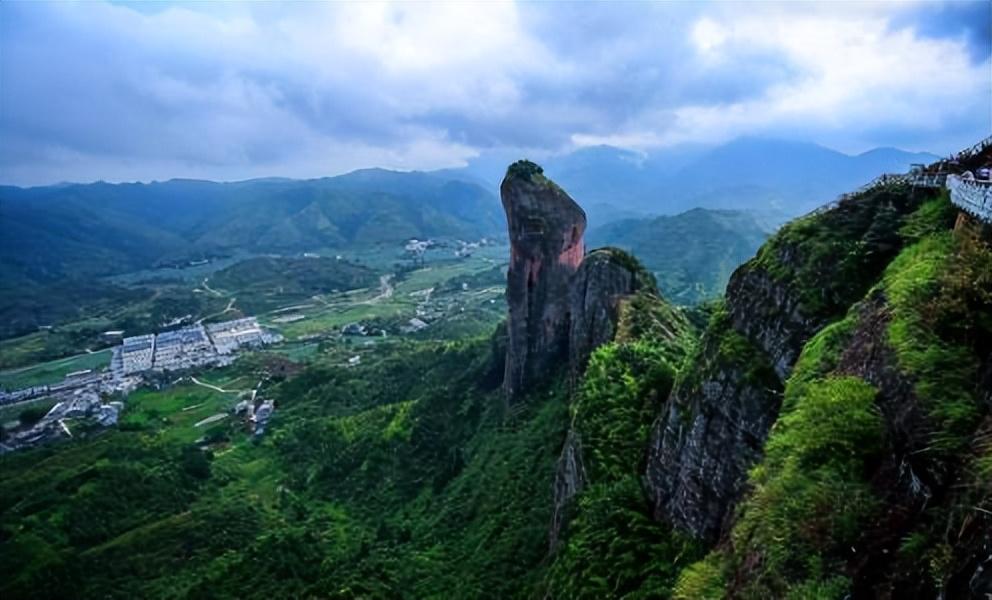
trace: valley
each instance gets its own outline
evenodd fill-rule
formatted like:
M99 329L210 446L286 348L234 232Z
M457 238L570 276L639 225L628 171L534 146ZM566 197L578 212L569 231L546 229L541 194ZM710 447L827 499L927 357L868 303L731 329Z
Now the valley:
M581 252L586 215L531 162L512 167L504 191L513 220L506 243L405 244L330 256L257 256L168 284L211 302L164 316L210 327L229 318L251 316L283 341L246 351L228 364L160 373L106 409L79 403L52 409L72 435L56 443L5 454L0 465L2 547L10 560L0 563L0 587L13 597L381 597L722 598L732 589L757 597L839 597L847 591L882 586L914 599L939 588L958 592L980 584L984 513L967 510L991 501L980 483L988 471L988 245L982 225L960 216L953 197L926 173L883 180L782 228L731 276L723 300L681 307L659 295L652 271L617 247ZM4 371L5 381L41 382L87 364L87 355ZM41 399L35 411L3 412L5 420L31 421L52 407ZM913 521L880 521L885 506L916 512ZM909 575L939 554L945 562L925 580ZM908 460L921 488L890 474ZM116 425L107 429L87 424L115 410ZM651 236L628 226L619 231L638 244ZM849 250L843 262L824 259L841 248ZM872 561L893 561L894 570L874 569ZM813 533L799 525L815 517Z
M34 1L0 1L0 600L992 600L992 2L988 0L741 2L464 2Z
M394 337L417 339L454 339L482 334L494 328L505 309L500 261L505 259L506 247L484 240L469 252L462 251L467 243L430 242L430 247L412 257L400 246L340 254L325 259L312 252L303 257L256 256L232 264L207 262L179 271L171 267L145 271L130 280L134 286L166 281L171 297L185 299L159 315L159 328L185 327L176 333L207 329L217 345L217 328L230 319L257 318L268 338L265 349L256 344L249 352L283 359L297 367L333 356L343 364L356 360ZM100 319L93 317L2 342L12 355L30 356L30 347L39 336L57 336L64 330L85 331L96 323L111 328L97 335L92 347L67 347L83 354L0 370L4 427L11 440L22 438L29 417L17 419L21 413L31 414L50 409L56 399L67 400L92 388L99 392L127 391L142 383L130 380L152 366L134 366L128 350L148 329L126 330L129 320L110 316ZM232 359L212 354L200 357L192 349L176 356L173 366L160 357L166 336L160 334L158 343L149 335L156 353L155 371L178 370L200 374L215 364L224 365ZM124 339L123 367L119 344ZM210 302L195 302L205 296Z

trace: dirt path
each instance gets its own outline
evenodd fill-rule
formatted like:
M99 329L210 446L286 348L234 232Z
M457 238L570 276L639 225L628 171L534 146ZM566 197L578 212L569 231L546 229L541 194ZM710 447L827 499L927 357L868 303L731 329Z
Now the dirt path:
M220 293L220 292L209 287L208 282L209 278L205 277L201 285L207 291L213 294L218 297L224 297L224 294Z
M376 296L366 301L360 303L363 304L375 304L381 301L392 297L394 293L394 288L392 285L390 280L393 278L394 274L388 274L380 276L380 293Z
M196 324L201 324L206 320L218 316L222 315L235 310L234 305L237 299L236 297L232 297L229 301L227 307L223 310L219 312L209 315L202 317L196 321Z
M193 376L188 377L194 384L223 393L240 393L245 392L250 390L227 390L214 385L202 382L197 379Z

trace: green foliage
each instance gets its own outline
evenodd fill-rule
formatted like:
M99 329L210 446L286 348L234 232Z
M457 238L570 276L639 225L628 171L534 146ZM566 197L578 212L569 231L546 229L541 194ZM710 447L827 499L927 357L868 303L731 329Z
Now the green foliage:
M938 293L925 303L922 312L933 321L933 328L944 337L975 347L976 352L979 356L984 351L991 350L988 340L992 340L992 248L988 243L970 235L966 230L955 235L954 252L941 271L939 279Z
M187 475L195 479L205 480L209 478L211 473L210 466L210 462L213 457L209 451L205 451L195 446L187 446L182 449L181 467L183 472Z
M270 433L257 444L231 434L216 438L220 448L209 453L156 429L110 433L91 440L14 455L0 463L0 553L17 559L0 561L0 594L5 598L132 597L248 598L347 597L526 597L539 582L547 549L551 478L567 419L562 385L535 390L523 412L505 419L498 390L487 388L484 373L492 367L488 339L461 343L394 344L352 369L315 366L267 391L278 403ZM181 391L142 392L133 411L146 417L157 406L160 419L178 413L191 399Z
M679 374L679 386L684 389L691 389L698 386L716 371L733 369L742 373L742 383L776 389L781 389L781 384L766 354L734 328L724 301L713 302L709 322L701 340L696 346Z
M705 559L694 563L683 570L679 575L673 590L672 600L722 600L725 596L725 590L726 586L724 572L726 568L723 556L719 553L714 552L707 555Z
M799 296L804 314L826 318L839 317L873 285L880 273L901 248L902 238L899 234L906 215L912 212L918 202L908 190L899 187L878 189L845 201L831 210L806 216L787 224L761 248L751 265L764 269Z
M213 289L228 291L239 299L239 306L250 313L262 312L308 299L314 295L374 286L379 279L373 270L347 261L330 258L283 258L259 257L239 262L216 273L210 278L209 286Z
M799 358L794 366L787 386L782 409L791 409L805 394L808 386L832 372L836 368L841 353L850 341L856 322L855 314L853 312L846 317L821 329L804 347Z
M595 481L616 480L631 472L633 467L642 463L642 457L655 407L668 396L674 377L674 369L669 363L661 346L643 340L620 344L608 344L599 348L592 354L577 398L572 407L573 427L580 432L583 452L590 478Z
M857 305L841 320L821 330L804 348L787 385L781 414L765 446L765 457L750 473L751 494L741 505L729 548L718 551L703 565L685 571L676 587L693 584L682 597L707 596L701 591L709 581L733 581L733 594L742 598L844 598L850 593L849 564L866 544L863 537L881 505L869 480L886 450L883 421L875 406L875 389L858 379L835 375L842 352L853 344L867 343L854 333L866 313ZM962 461L965 466L951 496L930 504L903 537L890 572L924 574L903 585L945 591L950 576L962 567L962 546L981 543L983 510L991 501L987 491L988 451L974 431L982 410L975 396L978 357L988 356L984 320L990 312L987 277L991 257L986 243L941 228L948 222L940 199L927 204L911 219L913 234L903 231L909 240L921 235L889 264L865 302L885 302L886 334L883 340L894 352L900 375L913 383L913 391L928 416L924 439L913 439L916 459L946 472ZM972 457L965 453L968 444L977 449Z
M681 362L692 344L691 328L682 314L658 298L638 293L622 307L617 341L594 350L572 404L572 430L580 441L581 458L588 482L574 503L564 534L545 581L545 596L553 598L668 598L679 568L702 555L702 547L653 519L651 509L639 482L644 465L644 453L655 412L672 389L675 371L673 365Z
M697 341L697 326L688 318L686 310L675 307L655 294L640 291L624 299L621 303L615 339L619 342L639 340L651 343L664 354L665 359L674 366L680 366Z
M516 177L526 179L531 179L535 177L543 177L543 168L531 161L524 159L512 163L508 168L506 177Z
M929 235L945 232L953 227L958 211L950 201L947 191L942 191L939 196L926 202L906 218L898 233L908 243L914 243Z
M627 475L606 483L594 483L580 495L575 519L570 523L568 543L560 549L548 574L546 597L565 599L589 599L612 598L636 599L667 598L680 568L701 555L700 545L673 531L667 526L654 520L649 512L636 476Z
M32 425L38 422L48 412L49 408L45 407L30 407L22 410L18 415L18 420L21 425Z
M766 444L764 460L751 471L750 480L755 490L741 507L741 515L733 531L734 562L748 572L743 597L802 597L800 590L817 590L813 597L842 598L844 587L833 575L879 503L861 473L882 449L884 426L874 404L875 389L860 379L849 377L832 377L811 384L779 418Z
M932 299L946 289L944 277L951 265L960 260L959 243L950 231L927 237L904 251L888 268L882 284L890 307L891 319L888 328L888 342L895 351L900 367L915 380L915 391L937 426L929 447L938 454L952 453L960 450L974 429L980 412L972 387L979 366L969 347L956 340L941 335L935 325L941 321L941 313L951 308L951 303L933 304Z
M7 598L32 597L84 597L105 594L86 593L85 588L106 574L108 565L90 558L107 544L168 516L184 513L203 490L200 481L185 474L180 467L180 450L168 444L161 444L136 434L119 433L61 448L37 450L5 459L0 472L0 483L4 490L0 503L0 554L15 560L0 561L0 594ZM159 539L154 544L130 546L134 564L140 564L139 559L158 546Z

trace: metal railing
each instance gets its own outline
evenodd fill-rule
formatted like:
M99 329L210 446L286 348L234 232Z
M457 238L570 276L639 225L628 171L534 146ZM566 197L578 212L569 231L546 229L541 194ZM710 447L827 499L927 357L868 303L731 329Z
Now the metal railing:
M955 175L949 175L946 182L946 186L950 193L950 200L957 207L975 217L987 223L992 223L992 182L971 179Z
M925 188L942 188L946 186L947 173L937 173L915 172L910 174L910 178L909 182L911 186Z

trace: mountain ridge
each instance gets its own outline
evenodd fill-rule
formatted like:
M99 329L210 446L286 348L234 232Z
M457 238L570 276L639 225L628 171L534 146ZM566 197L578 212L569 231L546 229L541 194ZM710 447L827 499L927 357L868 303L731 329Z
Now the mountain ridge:
M604 205L611 208L592 212L591 226L595 227L615 219L610 210L651 215L676 214L695 207L774 210L780 213L779 222L799 216L851 189L856 188L883 172L893 171L904 172L914 163L929 163L940 158L930 153L878 147L858 154L847 154L814 143L784 139L747 136L716 146L685 145L640 152L605 145L593 146L550 157L542 161L546 172L586 206ZM462 169L445 169L445 173L461 172L495 187L502 175L484 155Z

